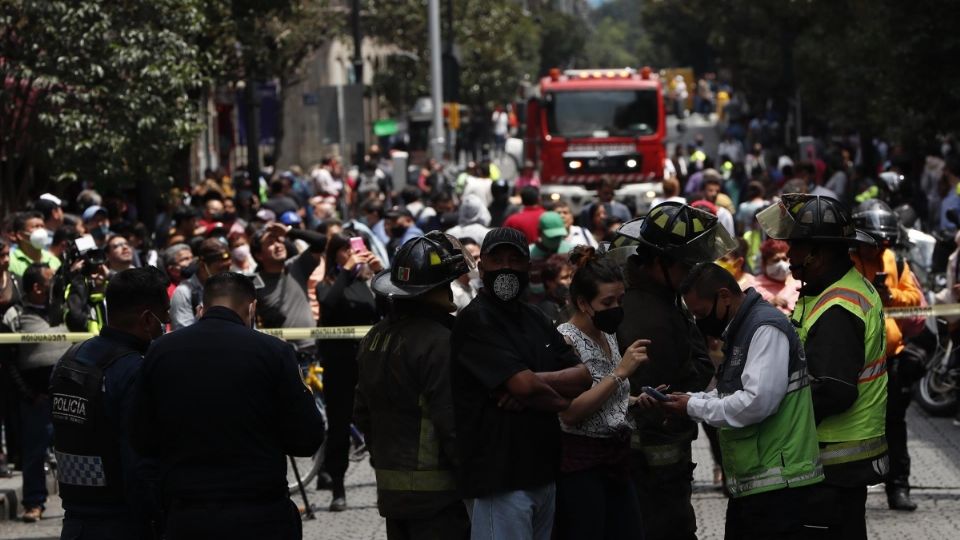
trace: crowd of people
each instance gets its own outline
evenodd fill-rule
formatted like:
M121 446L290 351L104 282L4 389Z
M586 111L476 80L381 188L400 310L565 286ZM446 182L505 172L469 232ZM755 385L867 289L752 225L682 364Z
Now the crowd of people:
M865 486L886 480L890 508L912 511L904 416L923 351L911 339L921 331L915 320L883 318L882 308L921 306L924 284L901 254L908 250L903 207L913 194L892 149L882 174L867 174L843 147L808 152L802 159L774 158L757 143L748 153L732 134L716 150L679 145L659 200L646 216L615 198L617 183L607 178L584 206L542 196L532 163L510 182L491 161L471 162L459 175L435 160L411 169L400 186L388 153L374 147L352 173L331 157L311 169L265 170L260 178L214 173L188 191L172 190L149 225L128 193L98 192L82 181L3 218L0 233L0 311L4 333L37 334L71 331L99 334L79 347L53 341L0 347L4 454L0 454L0 475L13 463L23 472L23 520L41 520L47 496L44 469L55 462L66 512L63 538L145 537L165 527L168 538L191 538L232 517L264 520L235 534L250 538L267 523L285 523L274 537L297 537L285 488L277 490L284 455L310 455L325 440L323 472L317 484L331 491L330 511L346 510L351 422L364 433L377 479L378 504L391 538L695 538L691 444L703 423L715 455L715 478L729 497L728 538L865 538ZM930 227L955 229L960 160L950 153L937 171L950 189L922 212ZM247 329L375 325L363 340L276 340ZM297 367L322 362L326 421L314 415ZM231 359L256 356L255 368L233 370ZM94 456L100 479L83 477Z

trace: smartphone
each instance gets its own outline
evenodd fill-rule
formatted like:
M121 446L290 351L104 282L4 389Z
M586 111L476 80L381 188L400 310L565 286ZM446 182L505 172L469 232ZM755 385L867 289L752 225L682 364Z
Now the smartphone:
M350 244L351 248L354 253L363 253L368 251L362 237L350 237Z
M662 402L667 401L673 401L670 397L662 393L656 389L652 387L648 386L642 386L641 391L645 394L652 397L657 400Z

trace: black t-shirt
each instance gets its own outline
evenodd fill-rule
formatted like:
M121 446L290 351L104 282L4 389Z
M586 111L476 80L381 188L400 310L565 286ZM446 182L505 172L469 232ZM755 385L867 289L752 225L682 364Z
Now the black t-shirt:
M556 413L529 410L510 412L497 407L497 392L505 389L505 382L513 375L527 369L536 372L550 372L580 365L579 358L538 308L523 303L515 304L513 311L481 292L458 316L452 335L452 367L451 372L456 421L457 447L461 463L459 474L460 487L466 497L486 496L494 493L539 487L555 480L560 458L560 429Z

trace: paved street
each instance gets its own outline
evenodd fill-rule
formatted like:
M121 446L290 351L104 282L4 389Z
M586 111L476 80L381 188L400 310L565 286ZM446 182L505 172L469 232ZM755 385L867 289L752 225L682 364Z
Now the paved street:
M919 510L911 514L888 511L882 488L871 490L868 502L868 528L871 539L910 540L956 538L960 533L960 428L952 427L950 419L927 418L913 406L908 417L913 465L914 498L920 505ZM377 513L375 503L375 485L371 468L365 463L352 463L347 479L349 510L336 514L325 511L330 499L329 492L309 492L310 500L319 507L316 520L304 522L304 538L314 540L381 540L386 538L384 523ZM711 485L712 464L705 437L701 437L696 444L695 456L700 464L696 472L694 502L699 522L701 540L717 540L723 538L723 518L726 502L721 493ZM0 522L0 539L45 539L58 537L62 512L55 497L50 503L46 517L41 523L31 525L14 522ZM0 487L8 487L11 481L7 480Z

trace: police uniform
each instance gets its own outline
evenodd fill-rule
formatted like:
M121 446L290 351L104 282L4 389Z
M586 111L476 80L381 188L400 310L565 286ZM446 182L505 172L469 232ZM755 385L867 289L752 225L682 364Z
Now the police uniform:
M648 349L649 363L638 367L630 379L632 393L638 394L642 386L670 385L670 391L703 391L709 383L714 371L704 339L688 311L678 302L676 290L680 283L659 284L646 276L628 260L641 249L661 254L663 258L691 264L718 259L736 245L713 215L676 202L665 202L652 209L647 217L635 219L621 226L611 247L611 255L629 264L626 274L627 290L623 300L624 321L617 331L617 339L623 349L638 339L652 339ZM646 539L696 539L696 518L691 502L693 471L691 444L698 434L697 424L689 419L671 419L664 424L662 416L651 417L638 412L635 416L636 428L631 439L631 472L639 496Z
M465 507L457 490L454 474L454 416L450 382L450 340L453 318L442 307L417 300L419 296L437 287L448 287L448 283L469 270L461 248L452 238L436 231L401 246L391 270L382 272L374 278L373 289L380 296L393 300L391 315L374 326L360 344L358 357L359 371L355 417L365 435L376 477L379 513L387 519L387 536L391 539L452 539L469 537L470 526Z
M315 453L324 439L324 422L310 391L303 383L293 346L245 326L240 316L227 307L211 306L197 323L155 340L145 357L137 385L131 430L134 447L140 454L157 459L166 514L165 529L169 538L301 538L301 523L297 508L287 494L286 455L309 456Z
M133 453L128 436L128 425L133 406L133 384L149 343L117 329L105 327L98 336L71 348L60 360L51 379L51 393L59 491L65 511L62 539L150 538L155 530L157 516L151 476L152 464Z

